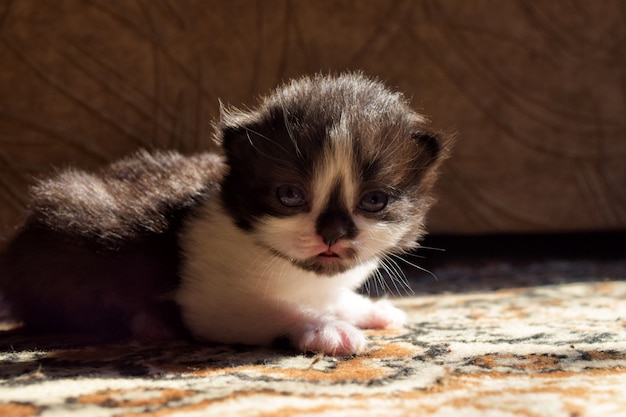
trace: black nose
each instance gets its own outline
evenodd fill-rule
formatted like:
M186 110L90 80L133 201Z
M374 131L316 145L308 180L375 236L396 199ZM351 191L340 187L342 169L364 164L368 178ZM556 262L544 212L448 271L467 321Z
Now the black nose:
M329 245L329 246L335 243L340 239L344 238L349 239L356 237L357 229L349 215L340 211L327 211L320 215L320 216L317 220L316 229L317 233L321 236L325 244Z

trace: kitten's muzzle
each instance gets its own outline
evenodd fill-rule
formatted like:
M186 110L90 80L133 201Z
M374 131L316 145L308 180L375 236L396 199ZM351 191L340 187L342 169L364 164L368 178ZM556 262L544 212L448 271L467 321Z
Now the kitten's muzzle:
M358 231L354 223L349 215L341 211L333 211L323 212L317 220L316 227L316 231L323 241L329 248L339 240L343 238L350 239L356 237Z

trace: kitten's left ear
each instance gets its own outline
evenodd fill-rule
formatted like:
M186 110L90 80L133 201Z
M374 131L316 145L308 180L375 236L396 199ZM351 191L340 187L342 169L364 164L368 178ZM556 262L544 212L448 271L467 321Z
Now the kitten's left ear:
M412 134L411 137L427 154L429 159L429 165L437 161L445 159L449 152L449 148L450 140L446 135L427 130L421 130Z

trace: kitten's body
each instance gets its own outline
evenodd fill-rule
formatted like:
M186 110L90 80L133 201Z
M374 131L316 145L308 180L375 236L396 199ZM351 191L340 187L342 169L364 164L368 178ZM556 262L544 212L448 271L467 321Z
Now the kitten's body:
M280 337L288 337L298 349L333 354L347 354L362 351L367 343L358 328L380 328L403 325L404 314L385 301L374 302L354 293L386 255L412 249L423 234L422 220L431 202L429 194L442 153L440 139L425 131L423 119L408 108L400 95L358 75L315 77L294 81L265 98L257 111L226 113L216 134L225 151L225 161L209 153L186 158L176 154L139 155L116 164L97 175L69 172L43 183L35 189L31 218L0 260L0 286L26 324L46 329L55 327L99 331L104 328L145 338L169 335L178 328L179 308L184 326L196 337L222 343L267 344Z

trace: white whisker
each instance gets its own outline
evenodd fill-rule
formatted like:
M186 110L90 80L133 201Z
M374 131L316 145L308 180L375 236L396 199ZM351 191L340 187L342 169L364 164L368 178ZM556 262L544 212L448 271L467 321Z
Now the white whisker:
M432 272L416 264L409 261L403 257L399 255L395 254L389 254L389 256L392 256L397 259L421 271L425 272L431 276L437 281L438 281L438 279L436 275Z
M393 260L388 257L386 257L383 261L389 274L389 278L393 283L395 288L398 295L410 295L414 294L414 293L404 273L400 267Z
M416 248L419 249L424 249L436 251L444 252L447 250L443 248L432 247L420 245Z
M389 265L390 270L393 270L394 274L390 274L395 286L395 282L399 283L404 291L397 290L400 295L403 292L408 295L413 295L414 292L409 283L408 279L406 275L400 266L390 257L386 257L383 261Z
M288 136L294 147L296 151L296 155L297 155L299 159L303 159L303 156L297 142L297 140L292 129L291 124L288 119L288 112L281 100L281 106L283 111L283 115L284 123L288 133Z

